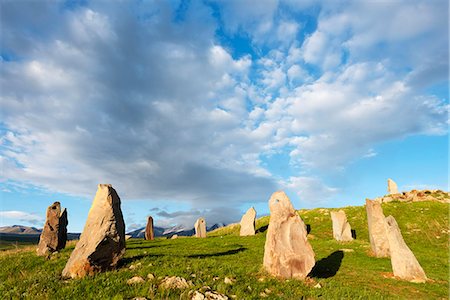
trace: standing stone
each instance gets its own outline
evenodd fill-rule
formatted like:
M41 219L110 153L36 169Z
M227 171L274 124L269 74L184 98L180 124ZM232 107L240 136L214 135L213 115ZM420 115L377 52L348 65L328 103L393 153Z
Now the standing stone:
M255 209L252 207L247 210L247 211L243 216L240 223L240 236L246 236L255 235L255 223L256 213Z
M346 216L345 212L342 210L338 210L340 211L332 211L331 214L333 233L333 237L338 241L352 241L353 239L351 232L351 228Z
M202 218L197 219L194 226L195 230L195 236L201 238L206 238L206 223L204 219L204 218L200 217Z
M307 239L306 226L294 209L287 195L282 191L277 191L271 197L269 201L270 215L270 220L266 238L263 264L265 268L270 274L283 278L289 278L304 279L312 269L315 264L314 253L312 248Z
M392 179L388 179L388 193L391 194L398 194L398 189L397 185Z
M418 282L425 282L427 279L426 275L413 253L405 243L397 223L394 217L388 216L385 220L385 224L390 247L391 261L394 276L396 276L406 280Z
M42 232L40 236L40 239L37 250L37 255L42 256L46 256L65 247L67 238L67 226L68 222L67 217L67 212L65 208L61 213L60 202L55 202L47 208L46 217L46 221Z
M111 184L99 184L97 192L90 210L88 216L85 226L79 240L66 265L62 273L63 277L69 277L74 278L89 275L115 267L120 259L125 254L125 226L120 206L121 202L119 196Z
M154 240L154 234L153 223L153 219L150 215L148 218L148 219L145 232L145 239L148 240Z
M385 217L383 213L381 205L379 202L366 199L366 208L368 223L368 228L371 247L373 254L377 257L389 257L390 254L389 249L389 243L386 230L385 223Z

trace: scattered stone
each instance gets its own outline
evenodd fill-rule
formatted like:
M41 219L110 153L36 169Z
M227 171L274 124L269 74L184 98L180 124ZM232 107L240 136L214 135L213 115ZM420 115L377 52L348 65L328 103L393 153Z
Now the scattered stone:
M154 232L153 223L153 219L150 215L148 218L146 227L145 232L145 239L148 240L154 240Z
M368 228L371 247L372 253L377 257L389 257L390 254L389 249L389 242L387 236L385 222L385 217L380 203L372 200L366 199L366 208L368 223Z
M269 201L270 215L270 220L266 238L263 264L268 273L283 278L289 278L304 279L312 269L315 263L314 254L313 250L307 239L306 227L302 220L294 209L287 195L282 191L277 191L271 197Z
M388 179L388 194L398 194L398 189L397 185L392 179Z
M130 285L143 283L144 281L145 280L141 277L139 276L136 276L132 277L133 278L127 280L127 284Z
M394 217L388 216L385 223L388 238L390 247L391 261L393 271L394 275L400 278L416 282L425 282L427 279L426 275L416 258L404 241L397 223Z
M189 288L190 285L189 284L184 278L175 276L172 276L164 278L160 285L162 288L167 289L182 289Z
M243 216L240 223L240 236L248 236L255 235L255 223L256 213L255 209L252 207L247 210L247 211Z
M349 249L343 248L345 249L339 249L339 251L346 252L347 253L354 252L354 249Z
M346 216L345 212L342 210L336 211L338 212L332 211L331 214L333 233L333 237L338 241L342 241L344 242L348 241L352 241L353 239L351 232L351 228Z
M125 235L125 240L128 240L133 237L130 235Z
M263 291L267 294L270 294L272 291L269 289L267 288Z
M215 291L206 291L205 294L205 299L210 300L225 300L229 299L226 295L219 293Z
M147 298L143 297L137 297L133 298L133 300L147 300Z
M91 208L84 228L79 240L66 265L62 273L62 277L72 277L70 278L83 277L101 271L114 268L125 253L125 226L120 206L120 199L114 188L109 184L99 184L98 189Z
M426 190L422 191L414 190L410 190L412 191L388 195L381 197L376 198L375 201L382 203L386 203L394 201L405 202L416 202L431 201L445 203L450 203L450 193L439 190Z
M318 289L322 288L322 285L319 283L317 283L314 287L314 288L318 288Z
M136 263L138 264L133 265L135 264L130 265L129 269L132 270L133 270L141 266L141 263Z
M224 279L224 283L230 285L232 285L236 280L231 278L225 277Z
M177 236L179 235L175 234L170 238L172 239L176 239L179 237Z
M47 256L54 252L62 249L65 247L67 239L67 226L68 222L67 217L67 212L65 208L61 213L60 202L55 202L47 208L45 225L41 234L37 250L36 251L38 256Z
M151 281L155 279L155 276L151 273L150 272L147 276L147 279Z
M195 236L199 238L206 238L206 222L205 222L204 218L200 217L202 218L197 219L197 220L194 225L195 231Z
M204 300L205 298L205 296L201 293L198 291L194 291L193 296L192 294L191 300Z
M258 295L263 298L265 298L269 296L264 292L262 292Z

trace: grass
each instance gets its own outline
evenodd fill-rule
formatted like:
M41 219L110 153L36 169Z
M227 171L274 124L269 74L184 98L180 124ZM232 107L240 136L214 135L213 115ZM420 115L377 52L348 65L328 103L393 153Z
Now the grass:
M310 278L304 282L293 280L280 280L268 276L262 268L265 238L264 228L268 223L269 217L258 219L256 223L261 232L252 237L238 237L239 225L219 229L210 233L207 239L185 238L171 239L157 239L153 241L134 239L127 241L127 252L118 269L79 280L63 280L59 276L76 243L70 241L67 248L46 260L35 255L34 246L0 252L0 297L6 299L74 299L84 298L115 299L129 299L135 297L146 297L150 299L189 299L189 291L198 290L205 286L235 299L260 299L265 296L269 299L425 299L448 299L449 237L449 204L434 202L419 202L415 203L391 203L383 204L385 215L393 215L398 222L406 242L418 259L431 281L421 284L393 279L390 259L370 257L365 207L343 207L358 239L352 242L342 243L332 240L331 220L328 209L300 210L299 214L311 229L309 238L316 255L316 266ZM158 285L165 276L180 276L192 282L193 286L185 290L163 290ZM137 285L127 285L126 281L135 275L145 278L151 272L156 278ZM235 279L233 284L224 284L224 277ZM314 288L319 283L322 288ZM131 270L132 265L137 268Z

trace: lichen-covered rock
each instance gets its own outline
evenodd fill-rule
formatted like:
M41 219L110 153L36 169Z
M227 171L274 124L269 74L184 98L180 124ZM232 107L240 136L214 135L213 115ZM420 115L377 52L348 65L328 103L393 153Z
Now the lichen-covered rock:
M240 236L248 236L255 235L255 223L256 213L255 209L252 207L247 210L247 211L243 216L240 223Z
M125 226L120 206L121 202L117 193L113 187L109 184L99 184L97 192L90 210L88 216L85 226L79 240L66 265L62 273L63 277L69 277L74 278L89 275L115 267L120 259L125 254Z
M276 191L269 200L270 218L266 239L264 257L264 266L268 273L283 278L289 278L304 279L312 269L315 263L314 254L313 250L307 239L306 226L294 209L287 195L282 191Z
M42 256L47 256L52 253L60 250L64 248L66 244L67 238L67 226L68 222L66 209L61 210L60 202L55 202L47 208L45 225L41 234L37 250L37 255Z
M405 243L397 223L394 217L389 216L384 220L386 220L385 224L390 247L391 263L394 275L400 278L411 281L420 282L425 282L427 279L426 275L413 253Z
M385 217L380 203L372 200L366 199L366 209L368 222L368 226L369 236L371 247L372 253L377 257L389 257L389 243L386 230L385 223Z
M145 239L148 240L154 240L154 232L153 223L153 219L150 215L148 218L146 227L145 232Z
M201 217L202 218L197 219L197 220L194 225L195 231L195 236L201 238L206 238L206 224L205 219Z
M333 233L333 237L338 241L352 241L353 239L351 232L351 228L346 216L345 212L342 210L338 210L340 211L332 211L331 214Z

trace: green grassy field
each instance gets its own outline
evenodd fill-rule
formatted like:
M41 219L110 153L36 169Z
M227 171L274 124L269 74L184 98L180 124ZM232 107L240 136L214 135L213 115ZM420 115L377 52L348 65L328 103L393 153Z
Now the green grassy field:
M316 265L309 279L304 282L295 280L278 280L267 275L262 268L265 237L264 229L268 222L268 216L257 220L257 227L261 231L254 237L238 237L239 226L223 228L210 233L207 239L185 238L146 241L138 239L128 241L126 254L117 270L78 280L62 280L60 275L75 244L71 241L68 247L48 260L35 255L34 247L0 252L0 297L4 299L93 299L129 299L135 297L145 297L149 299L189 299L189 291L198 290L205 286L226 295L231 299L387 299L449 299L449 205L435 202L419 202L415 203L393 203L383 204L385 215L392 215L397 219L405 240L424 269L430 281L426 283L412 283L392 278L390 259L369 257L370 248L368 237L365 207L349 207L343 208L357 237L354 242L340 243L332 239L331 221L328 209L300 210L299 214L311 229L309 238L316 255ZM158 286L163 278L171 275L180 276L192 282L192 287L184 290L165 290ZM137 274L147 280L143 283L128 286L126 281ZM234 284L225 284L225 277L234 279ZM152 280L146 279L149 272L156 277Z

